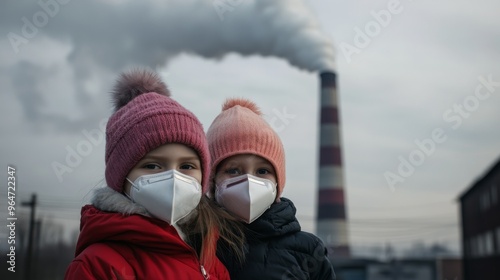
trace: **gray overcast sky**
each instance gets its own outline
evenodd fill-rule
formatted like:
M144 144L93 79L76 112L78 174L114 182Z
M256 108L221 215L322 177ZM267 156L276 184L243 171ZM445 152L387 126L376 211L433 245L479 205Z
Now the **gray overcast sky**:
M88 201L90 191L104 178L104 140L98 124L112 113L109 92L118 73L132 65L147 65L157 69L171 89L173 97L196 114L207 129L226 97L249 97L259 105L269 121L273 121L285 145L287 160L287 185L283 194L295 202L303 229L314 233L315 222L319 84L317 70L335 67L338 73L345 179L351 242L358 247L393 243L398 246L409 246L417 240L444 243L458 250L459 244L459 225L457 197L498 159L500 152L499 108L500 104L500 20L497 15L500 5L497 1L371 1L268 1L225 1L233 4L228 11L218 13L213 1L61 1L44 8L33 1L8 1L0 4L0 64L2 144L0 150L2 166L16 165L18 179L17 202L28 200L31 193L36 191L40 200L39 217L52 218L71 227L78 227L79 207ZM433 149L414 168L412 175L398 174L398 166L419 149L415 142L430 138L435 130L441 133ZM384 176L388 171L400 177L392 190ZM57 176L53 164L67 166L66 172ZM2 197L0 213L6 214L6 199ZM78 159L69 154L79 149L83 154ZM284 121L278 117L285 113L291 115ZM18 209L19 215L27 214L27 209ZM6 171L0 177L6 182Z

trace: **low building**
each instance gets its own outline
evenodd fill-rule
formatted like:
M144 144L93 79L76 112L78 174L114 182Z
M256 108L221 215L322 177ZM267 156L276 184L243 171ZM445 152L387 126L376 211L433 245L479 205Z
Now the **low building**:
M375 259L362 259L358 258L346 259L334 263L335 271L337 275L337 280L463 280L462 275L462 263L460 258L452 257L445 258L407 259L401 259L383 262Z
M436 279L441 280L464 280L463 275L463 270L462 259L457 257L445 257L436 259Z
M432 280L436 279L435 263L431 260L403 260L399 261L395 261L390 263L373 264L368 267L368 275L367 279L372 280Z
M500 280L500 173L500 160L478 180L460 196L462 232L463 270L464 280Z

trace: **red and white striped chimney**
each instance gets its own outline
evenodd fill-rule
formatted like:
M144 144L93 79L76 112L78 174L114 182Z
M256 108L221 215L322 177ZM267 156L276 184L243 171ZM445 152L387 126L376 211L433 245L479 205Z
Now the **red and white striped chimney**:
M348 234L346 218L346 210L344 190L344 176L342 164L342 156L339 114L336 81L336 74L332 72L324 72L320 74L321 88L321 100L319 160L319 165L318 178L319 186L317 216L317 234L324 242L333 257L349 257L350 253L348 239Z

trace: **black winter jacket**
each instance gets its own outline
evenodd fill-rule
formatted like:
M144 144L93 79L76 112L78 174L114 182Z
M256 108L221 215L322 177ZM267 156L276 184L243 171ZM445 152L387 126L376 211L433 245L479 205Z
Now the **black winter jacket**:
M336 279L332 266L327 256L327 251L320 239L313 234L301 231L300 225L295 216L296 208L289 199L281 198L281 202L273 204L265 213L251 224L245 225L247 242L245 263L241 265L237 260L224 251L224 246L219 246L218 254L221 261L225 264L231 275L231 279L271 280L276 279L282 280L287 279Z

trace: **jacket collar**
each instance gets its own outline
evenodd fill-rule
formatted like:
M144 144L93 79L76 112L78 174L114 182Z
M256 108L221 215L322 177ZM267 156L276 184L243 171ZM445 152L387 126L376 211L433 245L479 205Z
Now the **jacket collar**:
M101 211L122 213L128 215L135 214L139 214L145 216L150 216L147 210L142 206L138 204L133 202L127 197L123 194L116 191L108 187L104 187L95 190L94 195L91 201L93 205Z
M281 236L290 233L297 232L301 230L300 224L296 218L296 209L292 201L286 198L282 197L280 202L272 204L270 208L260 217L251 224L246 225L249 231L249 240L254 236L258 238L272 237Z
M93 205L85 205L81 211L81 216L80 233L76 248L76 256L86 248L94 243L111 242L134 245L143 250L148 250L152 252L160 252L171 255L180 254L184 254L195 255L194 250L182 240L177 231L174 227L163 221L150 216L145 208L133 202L122 194L115 191L108 187L104 187L94 191L94 195L92 199Z

